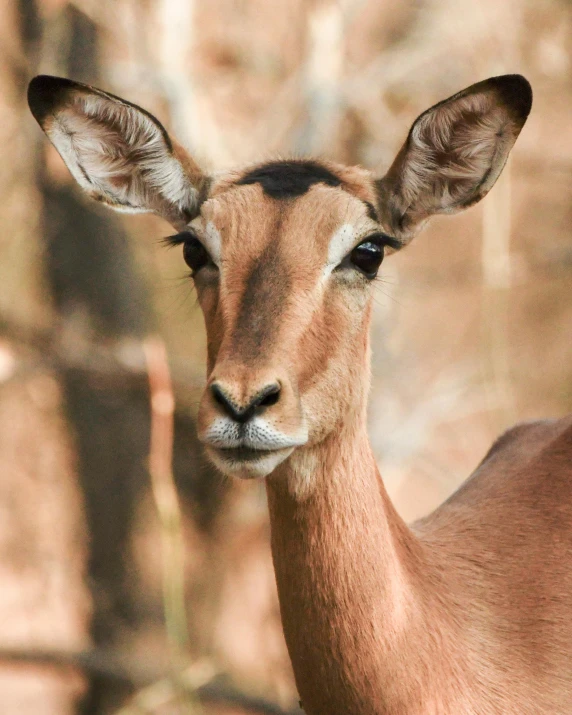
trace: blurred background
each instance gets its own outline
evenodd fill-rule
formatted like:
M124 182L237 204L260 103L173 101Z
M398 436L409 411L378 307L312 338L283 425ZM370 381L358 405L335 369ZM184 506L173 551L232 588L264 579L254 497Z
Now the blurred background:
M385 263L375 298L373 384L370 414L372 440L387 487L401 514L409 520L425 514L448 496L476 465L496 436L515 421L564 414L572 409L572 3L561 0L133 0L1 0L0 7L0 217L0 712L4 715L131 715L163 713L295 713L298 703L281 631L268 544L269 534L263 485L225 481L204 462L195 435L195 412L203 378L205 347L202 319L180 253L160 245L172 229L155 217L115 215L84 199L30 115L24 99L28 80L37 73L58 74L99 86L153 111L207 170L216 171L271 157L312 154L384 171L417 115L435 102L486 76L511 72L525 73L535 89L533 111L501 179L483 203L458 217L437 219L408 249ZM172 474L169 401L150 400L150 392L169 395L169 374L175 399Z

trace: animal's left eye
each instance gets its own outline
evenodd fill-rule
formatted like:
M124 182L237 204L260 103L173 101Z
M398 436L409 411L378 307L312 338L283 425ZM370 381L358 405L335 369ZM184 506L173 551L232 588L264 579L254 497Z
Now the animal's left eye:
M376 275L384 257L384 246L370 240L366 240L354 248L349 257L350 263L368 278L373 279Z

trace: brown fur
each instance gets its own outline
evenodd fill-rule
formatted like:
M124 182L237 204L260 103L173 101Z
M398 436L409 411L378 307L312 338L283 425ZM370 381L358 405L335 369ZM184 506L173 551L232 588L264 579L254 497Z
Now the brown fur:
M324 164L324 170L297 167L307 185L301 187L293 175L281 187L266 181L273 167L234 172L212 183L167 140L154 120L107 94L71 83L40 81L30 98L37 117L87 190L95 180L111 201L118 187L106 184L107 152L119 149L122 186L138 209L158 211L179 227L196 214L189 227L211 254L211 262L196 273L195 282L208 331L208 382L199 410L199 433L213 459L229 474L266 477L272 536L272 550L285 635L302 701L308 715L564 715L572 710L572 419L519 426L502 437L463 487L430 516L408 528L391 505L373 459L366 432L371 301L370 281L350 263L351 250L374 234L389 233L406 241L431 214L458 210L482 198L495 182L530 109L531 91L524 79L508 75L478 83L420 115L386 177L377 180L363 169ZM245 408L270 385L280 386L279 396L246 425L232 420L209 387L216 383L237 409ZM154 182L175 160L177 168L166 195ZM70 143L53 124L88 133ZM236 447L257 450L256 460L228 456ZM152 174L147 143L141 156L141 130L152 144ZM97 176L83 176L76 168L87 164Z
M404 715L570 713L572 700L572 566L572 418L518 427L489 454L470 481L431 516L408 529L391 506L368 448L364 425L344 425L343 431L316 447L314 481L319 485L309 499L298 501L285 490L287 463L268 479L273 552L285 633L297 676L297 683L307 712Z

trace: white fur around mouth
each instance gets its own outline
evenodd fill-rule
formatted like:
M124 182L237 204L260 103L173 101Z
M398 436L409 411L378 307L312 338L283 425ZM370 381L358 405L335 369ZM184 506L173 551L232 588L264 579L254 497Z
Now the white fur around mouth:
M303 424L296 435L286 435L269 424L264 417L258 416L246 424L242 425L228 417L218 417L199 435L199 439L209 447L219 450L228 450L246 448L262 452L279 451L303 445L307 440L307 429Z

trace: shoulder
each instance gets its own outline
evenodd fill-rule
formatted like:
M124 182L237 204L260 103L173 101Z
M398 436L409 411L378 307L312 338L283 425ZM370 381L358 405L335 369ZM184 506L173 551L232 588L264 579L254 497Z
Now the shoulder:
M449 509L468 505L472 507L505 503L513 510L517 505L551 503L563 499L572 507L572 415L559 419L520 423L503 433L493 444L474 472L436 512L447 513Z
M572 450L572 414L562 418L533 421L519 423L505 431L493 444L483 459L481 466L491 460L504 458L524 460L528 461L547 452L566 450Z

